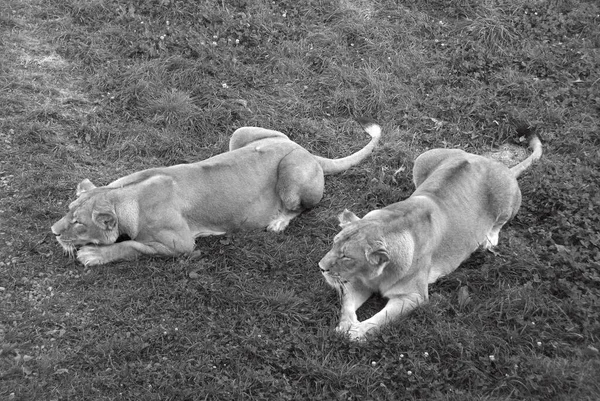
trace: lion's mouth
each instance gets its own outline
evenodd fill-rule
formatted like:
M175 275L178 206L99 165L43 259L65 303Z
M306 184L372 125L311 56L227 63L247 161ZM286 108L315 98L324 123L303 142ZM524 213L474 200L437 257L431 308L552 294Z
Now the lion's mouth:
M348 280L346 280L342 279L338 273L332 273L328 271L322 271L322 273L324 277L328 284L340 292L343 292L344 287L345 287L348 282Z
M77 249L77 245L76 247L71 241L64 240L58 237L57 236L57 240L63 249L63 252L70 257L73 258Z

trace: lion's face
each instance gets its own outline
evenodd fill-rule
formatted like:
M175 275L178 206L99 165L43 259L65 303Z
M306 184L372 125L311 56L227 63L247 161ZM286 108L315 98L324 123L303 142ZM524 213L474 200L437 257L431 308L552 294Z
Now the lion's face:
M349 282L359 281L370 287L373 283L377 287L377 282L389 260L387 253L378 240L380 233L377 227L369 222L363 222L349 212L344 212L340 217L342 231L335 236L332 248L319 262L319 267L327 282L339 291Z
M70 204L68 213L51 227L51 230L67 254L73 255L76 249L87 244L94 244L98 245L111 244L117 240L118 232L116 217L114 210L106 198L104 190L95 188L87 179L78 185L77 194L78 198Z

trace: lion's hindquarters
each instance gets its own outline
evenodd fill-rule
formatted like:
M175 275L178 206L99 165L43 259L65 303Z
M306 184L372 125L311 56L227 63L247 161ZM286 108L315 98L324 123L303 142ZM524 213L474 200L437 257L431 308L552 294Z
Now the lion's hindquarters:
M429 176L437 171L440 165L448 161L448 159L462 156L467 153L458 149L431 149L431 150L424 152L415 159L413 170L413 180L415 187L419 187Z
M504 225L514 218L520 209L522 198L521 192L516 179L503 165L499 170L498 176L496 180L489 180L493 185L488 190L490 194L488 197L490 199L489 204L490 209L495 213L496 218L491 229L482 242L482 248L490 250L498 244L499 240L499 234Z
M298 147L282 158L277 168L277 180L274 188L278 201L270 215L272 216L267 226L268 231L281 232L288 226L289 222L304 210L314 207L322 199L324 188L324 180L321 168L309 152L300 147Z
M289 138L284 134L278 131L257 127L241 127L232 134L229 144L229 150L232 151L246 146L254 142L269 138L276 138L284 140L289 140Z
M322 169L309 152L302 148L298 147L281 159L278 168L276 190L286 209L292 211L301 211L316 206L322 198L324 190L324 178Z

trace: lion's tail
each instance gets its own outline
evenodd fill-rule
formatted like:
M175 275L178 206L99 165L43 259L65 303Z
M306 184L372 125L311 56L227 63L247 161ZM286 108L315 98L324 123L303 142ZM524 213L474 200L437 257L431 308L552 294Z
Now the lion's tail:
M364 147L360 150L346 157L337 159L330 159L318 156L314 156L321 166L325 175L340 173L362 162L366 157L370 155L380 140L381 132L381 127L374 121L366 119L358 119L356 120L371 137L371 141Z
M516 178L518 177L536 161L541 158L542 154L542 145L541 141L537 135L531 129L527 128L521 128L517 129L518 133L526 135L527 137L529 147L532 149L532 153L524 160L511 168L511 171Z

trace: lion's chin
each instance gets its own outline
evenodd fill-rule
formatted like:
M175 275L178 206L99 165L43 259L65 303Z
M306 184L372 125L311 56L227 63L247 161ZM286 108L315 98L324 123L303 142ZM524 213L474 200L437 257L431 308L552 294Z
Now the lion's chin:
M78 248L74 245L70 243L64 241L59 238L57 238L57 240L63 249L63 252L71 258L73 258L77 249Z
M331 287L335 288L338 292L342 292L344 287L345 281L340 278L341 277L333 276L327 273L323 273L323 275L326 281Z

